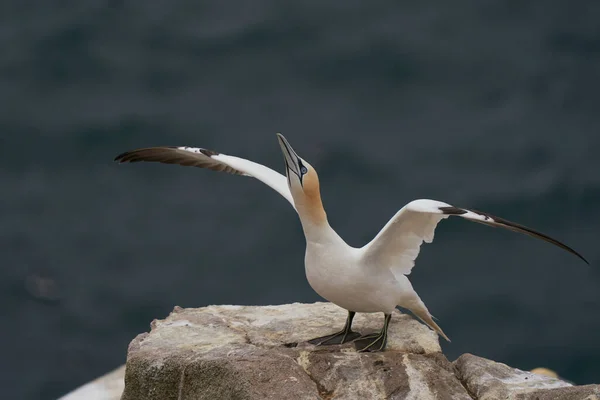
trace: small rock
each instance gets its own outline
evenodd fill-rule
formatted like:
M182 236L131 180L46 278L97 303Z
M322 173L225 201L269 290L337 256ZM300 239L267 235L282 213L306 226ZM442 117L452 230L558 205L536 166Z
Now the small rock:
M592 396L600 396L600 385L574 386L562 380L513 368L506 365L469 354L463 354L454 363L459 378L473 397L480 400L494 400L498 399L513 400L570 400L585 399L590 400L598 398Z

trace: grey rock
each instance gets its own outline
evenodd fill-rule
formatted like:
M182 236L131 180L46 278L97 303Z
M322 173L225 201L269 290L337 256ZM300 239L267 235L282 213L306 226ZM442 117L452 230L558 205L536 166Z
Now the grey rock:
M583 386L579 386L565 387L548 390L539 390L523 394L519 394L513 397L518 400L600 400L600 385L585 385Z
M451 364L441 353L429 354L412 354L395 351L373 354L363 354L349 351L339 354L325 349L321 351L302 351L298 360L306 372L317 384L321 398L330 399L407 399L422 400L449 399L471 399L454 375Z
M600 400L600 385L575 386L562 380L513 368L503 364L469 354L463 354L454 363L459 378L473 397L480 400L504 399L509 400L575 400L579 399L594 400Z
M239 400L272 399L276 400L333 399L396 399L423 400L520 399L524 400L569 399L600 400L600 385L574 386L565 381L515 369L508 366L468 354L451 364L441 352L436 333L410 316L395 311L390 327L388 349L382 353L357 353L351 343L340 346L312 346L305 341L341 329L345 321L346 311L328 303L317 303L260 307L240 306L212 306L196 309L176 308L166 319L152 321L150 332L139 335L129 345L122 400L221 400L234 399ZM375 314L357 314L353 328L362 333L378 332L383 322L383 316Z
M214 306L197 309L182 309L177 307L164 321L153 321L150 333L140 334L129 346L123 400L182 399L295 399L471 399L454 375L452 366L441 353L436 333L409 316L396 311L390 327L389 348L385 353L365 354L355 352L353 345L317 347L304 342L308 339L328 334L342 327L346 316L346 311L328 303L318 303L260 307ZM364 333L380 330L384 316L375 314L359 315L355 319L354 329Z

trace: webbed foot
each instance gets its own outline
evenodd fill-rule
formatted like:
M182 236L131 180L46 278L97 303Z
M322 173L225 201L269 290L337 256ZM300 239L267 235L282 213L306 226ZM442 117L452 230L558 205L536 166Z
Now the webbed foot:
M377 352L382 351L385 349L387 342L387 333L378 333L376 334L366 335L361 337L354 341L355 348L359 352Z
M312 339L308 341L308 343L319 346L322 345L340 345L345 343L350 342L360 337L360 334L351 330L347 332L343 330L336 333L329 335Z
M322 345L338 345L353 341L361 336L360 334L351 330L352 321L355 314L355 312L349 311L347 319L344 328L340 331L333 334L328 335L321 337L315 338L308 341L308 343L319 346Z
M377 352L385 350L387 344L388 330L389 323L391 319L391 314L385 314L384 325L382 329L379 333L368 334L360 337L354 341L354 345L358 352Z

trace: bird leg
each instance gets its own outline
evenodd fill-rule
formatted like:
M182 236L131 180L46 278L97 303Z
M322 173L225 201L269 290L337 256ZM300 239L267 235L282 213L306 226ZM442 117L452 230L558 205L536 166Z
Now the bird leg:
M385 314L385 318L384 325L382 329L379 333L375 333L366 335L360 337L354 341L354 345L358 352L375 352L382 351L386 348L388 333L388 329L389 323L391 319L392 314Z
M360 334L351 330L351 327L355 312L349 311L344 328L340 331L330 335L325 336L312 339L308 341L308 343L319 346L322 345L326 345L343 344L351 341L361 336Z

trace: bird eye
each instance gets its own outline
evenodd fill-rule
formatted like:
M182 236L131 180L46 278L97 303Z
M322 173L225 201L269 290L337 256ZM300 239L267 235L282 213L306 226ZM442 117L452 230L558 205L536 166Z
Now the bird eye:
M302 174L306 174L308 172L306 167L304 166L302 166L300 170Z

